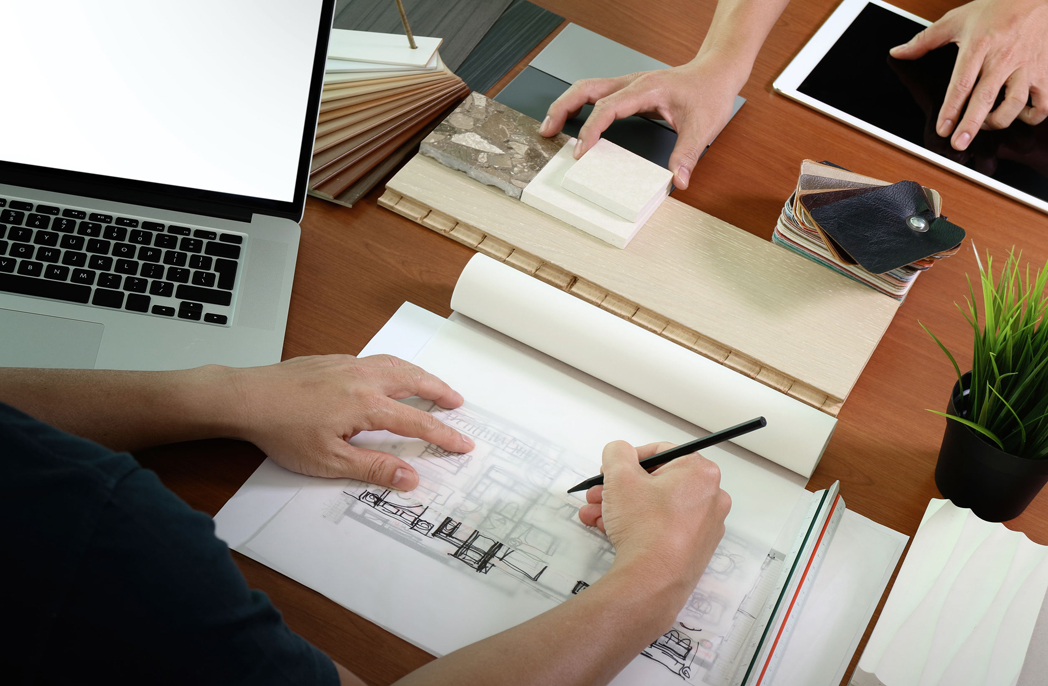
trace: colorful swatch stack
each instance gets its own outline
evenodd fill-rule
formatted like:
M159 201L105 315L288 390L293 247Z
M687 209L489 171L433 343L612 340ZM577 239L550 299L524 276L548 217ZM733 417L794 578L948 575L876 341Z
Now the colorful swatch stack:
M420 142L469 91L465 83L444 66L437 51L441 42L438 38L415 37L416 48L410 48L406 36L334 29L331 38L310 176L310 194L351 207Z

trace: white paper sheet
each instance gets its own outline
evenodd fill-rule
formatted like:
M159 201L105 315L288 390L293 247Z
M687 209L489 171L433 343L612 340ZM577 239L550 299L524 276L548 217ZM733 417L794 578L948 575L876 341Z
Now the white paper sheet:
M414 36L416 48L411 48L406 35L375 33L375 32L332 29L328 47L328 58L394 65L424 66L430 61L443 39L434 37Z
M715 432L763 414L769 426L736 439L734 443L808 478L813 472L837 423L835 418L671 342L480 253L471 259L454 289L452 309L692 423Z

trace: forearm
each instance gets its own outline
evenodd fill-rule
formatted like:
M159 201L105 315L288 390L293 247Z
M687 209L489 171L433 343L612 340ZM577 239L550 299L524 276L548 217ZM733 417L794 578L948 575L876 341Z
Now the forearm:
M0 401L68 432L92 440L115 450L133 450L144 447L182 441L234 435L231 419L235 405L236 387L233 370L224 367L208 366L190 370L163 372L132 372L128 371L0 368Z
M747 79L757 55L769 33L789 0L719 0L710 28L695 59L699 59L716 54L721 55L738 69L738 75L743 83Z
M603 578L561 605L527 622L434 661L397 682L398 686L450 684L460 685L497 683L502 685L554 683L560 686L604 684L608 682L648 645L669 628L688 594L679 588L653 588L649 583L660 575L631 574L614 568Z

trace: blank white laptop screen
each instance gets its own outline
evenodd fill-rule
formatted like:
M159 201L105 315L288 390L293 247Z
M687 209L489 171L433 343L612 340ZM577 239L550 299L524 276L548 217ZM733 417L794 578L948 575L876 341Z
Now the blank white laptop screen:
M284 202L293 201L322 0L179 0L172 2L134 0L46 1L3 0L5 23L24 28L5 32L0 44L0 64L19 65L18 69L5 70L5 91L19 96L4 106L0 119L6 135L0 136L0 160Z

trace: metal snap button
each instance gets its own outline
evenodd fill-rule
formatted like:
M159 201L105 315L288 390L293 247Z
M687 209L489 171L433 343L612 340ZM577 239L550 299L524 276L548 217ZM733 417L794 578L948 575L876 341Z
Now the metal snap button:
M922 217L917 215L913 215L907 218L907 225L914 231L919 232L927 232L929 229L929 223Z

